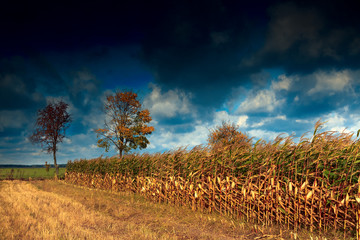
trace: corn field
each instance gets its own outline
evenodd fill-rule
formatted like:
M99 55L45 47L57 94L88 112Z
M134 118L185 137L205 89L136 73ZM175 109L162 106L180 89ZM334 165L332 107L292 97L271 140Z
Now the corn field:
M292 137L278 137L272 142L259 141L250 146L241 142L216 149L197 147L189 151L182 149L161 154L135 154L126 156L120 159L115 158L69 161L66 172L66 181L75 184L115 191L130 191L137 192L155 201L187 206L205 212L216 212L259 224L270 225L275 223L290 229L306 228L312 231L325 232L329 230L343 231L344 236L356 236L359 240L360 195L359 176L360 164L359 141L353 138L353 134L333 132L320 132L323 123L318 122L315 126L315 131L309 139L302 135L298 143L294 143Z

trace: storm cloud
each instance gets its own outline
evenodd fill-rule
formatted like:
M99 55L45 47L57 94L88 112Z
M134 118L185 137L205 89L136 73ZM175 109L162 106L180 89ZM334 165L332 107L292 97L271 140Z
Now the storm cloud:
M319 118L329 121L329 129L340 129L346 127L354 131L360 125L357 119L360 108L360 15L357 1L236 1L220 0L196 1L184 0L151 1L133 0L132 1L71 3L36 2L1 2L0 7L0 133L0 162L19 162L28 155L32 161L42 161L46 158L26 140L33 126L37 110L52 100L62 99L68 103L74 121L69 129L69 137L64 144L60 161L78 157L95 157L104 153L96 147L96 136L93 130L103 125L102 106L105 96L117 90L131 89L138 92L144 106L150 110L155 131L150 140L149 151L166 151L172 148L187 145L192 146L206 143L208 130L225 121L235 122L244 131L253 137L273 138L282 132L300 134L310 129Z

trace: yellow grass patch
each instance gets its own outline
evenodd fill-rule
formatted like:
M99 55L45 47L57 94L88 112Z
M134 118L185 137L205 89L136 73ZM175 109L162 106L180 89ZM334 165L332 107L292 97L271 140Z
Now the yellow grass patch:
M317 237L314 233L300 232L294 233L290 230L280 228L276 226L268 227L259 224L245 223L217 213L208 213L194 212L187 208L163 203L156 203L146 200L142 195L126 192L119 193L71 185L60 181L33 181L29 182L17 181L0 181L0 239L10 240L15 239L154 239L311 239L340 239L333 235L329 238Z
M113 239L126 238L128 233L129 226L124 222L115 222L112 218L95 211L88 209L83 205L68 197L49 192L41 191L29 183L17 181L2 181L0 187L1 187L0 196L0 214L2 217L1 222L0 235L5 239Z

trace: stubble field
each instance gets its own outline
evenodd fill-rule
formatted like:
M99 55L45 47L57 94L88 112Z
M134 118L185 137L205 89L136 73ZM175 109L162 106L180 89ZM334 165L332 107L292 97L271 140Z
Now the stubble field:
M193 212L189 209L151 202L138 195L131 193L114 193L75 186L59 181L21 181L15 180L13 181L0 181L0 239L136 239L297 239L310 239L310 235L305 232L298 233L297 238L291 231L281 230L275 227L269 228L261 226L239 222L226 217L215 214L209 214L197 212ZM318 237L312 234L312 239L327 239L324 237ZM333 235L329 239L336 239L337 237Z

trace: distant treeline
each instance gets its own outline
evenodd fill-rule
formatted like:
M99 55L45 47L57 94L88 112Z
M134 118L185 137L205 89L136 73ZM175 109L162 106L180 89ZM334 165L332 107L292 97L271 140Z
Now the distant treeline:
M45 169L45 164L33 165L24 165L8 164L0 164L0 168L40 168L44 167ZM65 168L66 166L66 164L58 164L59 168ZM52 168L54 168L54 165L52 164L49 166Z

